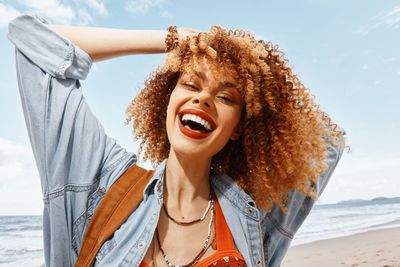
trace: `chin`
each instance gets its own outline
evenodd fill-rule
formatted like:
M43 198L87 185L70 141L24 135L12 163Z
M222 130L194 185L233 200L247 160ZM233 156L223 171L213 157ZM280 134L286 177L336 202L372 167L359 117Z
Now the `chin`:
M212 154L210 150L210 146L205 146L205 144L201 144L194 142L191 140L186 140L179 136L174 140L170 140L171 146L171 150L172 150L178 155L184 156L188 158L204 159L205 158L212 158Z
M175 132L175 135L170 139L171 149L177 155L193 160L193 164L194 163L199 160L203 160L207 159L211 160L212 158L219 151L215 151L216 146L209 142L204 142L202 143L197 140L192 140L182 136L178 133Z

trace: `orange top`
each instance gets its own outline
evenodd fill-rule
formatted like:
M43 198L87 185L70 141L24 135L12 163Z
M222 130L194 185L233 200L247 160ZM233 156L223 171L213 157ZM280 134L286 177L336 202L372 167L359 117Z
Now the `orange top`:
M227 224L225 219L221 208L215 195L213 193L216 211L216 233L217 249L215 253L200 261L193 266L198 267L223 267L227 266L234 267L239 267L246 266L245 262L243 257L238 250L236 250L231 232ZM142 261L139 267L150 267L148 264Z

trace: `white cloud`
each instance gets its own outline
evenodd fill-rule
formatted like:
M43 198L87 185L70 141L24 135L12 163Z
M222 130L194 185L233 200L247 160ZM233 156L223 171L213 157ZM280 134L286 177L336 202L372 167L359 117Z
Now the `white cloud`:
M171 12L165 10L165 12L164 10L161 14L162 17L170 19L174 17L173 16Z
M34 214L41 214L42 210L42 197L40 180L32 152L30 146L17 143L1 138L0 139L0 215Z
M400 157L376 157L378 156L372 157L365 157L358 156L348 155L342 164L341 168L336 171L339 175L355 175L361 172L378 172L383 169L393 168L396 167L400 167Z
M93 19L91 15L89 13L82 9L80 9L78 10L78 14L80 21L79 25L80 24L83 25L87 25L91 23L92 23Z
M11 6L0 3L0 27L4 27L7 26L8 22L18 16L20 13Z
M127 11L134 14L143 14L147 13L150 9L155 8L160 8L166 0L130 0L126 2L125 9Z
M104 4L101 0L82 0L66 1L64 2L60 0L17 0L22 6L21 11L25 12L27 11L35 13L43 17L51 23L82 25L89 24L93 22L92 14L105 15L110 15ZM0 3L0 27L6 26L9 21L17 16L21 13L11 6Z
M93 22L92 14L109 15L109 13L104 4L101 0L78 0L62 2L61 0L19 0L20 4L21 4L30 11L42 16L47 19L51 23L70 24L81 25L85 25L89 24Z
M0 138L0 187L5 180L13 178L22 174L23 172L23 166L32 160L28 155L32 153L29 147L14 143L8 140Z
M392 197L395 196L400 196L399 187L400 189L400 180L398 177L398 172L400 169L400 157L381 156L377 155L366 157L357 156L345 153L340 161L318 203L335 203L342 200L355 199L369 199L380 196Z
M103 15L108 15L109 13L105 6L103 2L96 0L85 0L86 4L92 9L96 11L98 14Z
M104 1L100 0L73 0L74 6L78 13L97 14L95 15L108 16L109 12L104 3Z
M364 25L354 33L359 34L365 36L375 29L378 28L383 27L391 29L395 29L400 28L400 6L397 6L387 12L381 12L375 16L365 25Z
M19 0L20 3L26 6L29 10L34 12L56 23L71 23L76 16L74 9L69 5L63 4L56 0Z
M58 4L57 0L19 0L20 3L30 8L35 9L47 9L54 6Z
M37 13L46 17L56 22L63 23L69 23L73 21L76 15L75 11L69 6L66 6L61 4L53 7L52 8L37 10Z
M386 25L390 27L394 27L396 28L400 26L400 6L396 7L392 10L386 14L384 15L383 20Z

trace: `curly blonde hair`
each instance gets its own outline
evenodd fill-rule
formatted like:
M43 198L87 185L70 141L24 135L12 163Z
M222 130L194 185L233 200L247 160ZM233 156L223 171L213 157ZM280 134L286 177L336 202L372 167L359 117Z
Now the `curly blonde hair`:
M344 132L339 129L314 101L314 97L310 93L292 72L278 47L270 42L258 41L250 33L240 30L226 30L214 25L209 32L202 32L197 35L181 41L178 46L169 53L164 64L152 73L145 83L145 87L132 101L126 110L127 122L133 121L133 134L141 141L138 154L152 162L154 166L169 156L170 144L167 136L166 125L167 107L171 93L176 85L181 73L194 68L195 58L204 57L215 66L230 70L238 85L244 104L239 125L242 130L240 138L235 141L229 140L223 149L212 158L210 174L227 174L266 211L270 211L275 203L280 207L282 211L287 212L286 204L289 191L296 189L315 200L318 196L313 189L313 184L326 169L327 143L344 146L343 138Z

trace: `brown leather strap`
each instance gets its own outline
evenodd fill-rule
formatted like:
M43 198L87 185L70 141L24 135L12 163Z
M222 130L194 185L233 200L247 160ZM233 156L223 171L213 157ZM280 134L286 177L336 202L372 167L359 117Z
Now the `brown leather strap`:
M139 204L142 199L144 189L153 175L154 171L148 171L136 165L134 165L127 170L111 187L106 193L96 210L88 226L80 252L75 266L78 267L91 266L94 262L96 256L103 243L109 239L113 234L126 220Z

